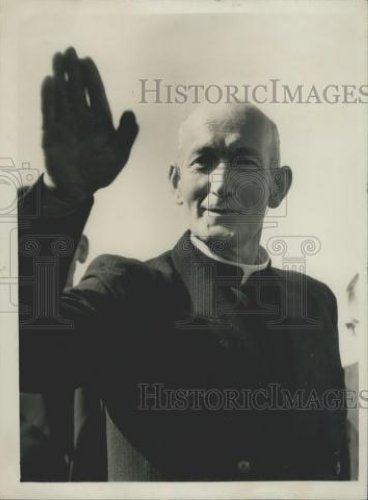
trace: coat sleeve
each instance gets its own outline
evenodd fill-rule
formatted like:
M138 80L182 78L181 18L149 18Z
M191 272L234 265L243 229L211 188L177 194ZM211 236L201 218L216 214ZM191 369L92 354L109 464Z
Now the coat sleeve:
M59 210L57 204L49 198L41 178L34 186L19 195L18 206L19 302L19 348L20 390L31 392L39 392L52 388L77 386L90 376L96 344L94 337L96 321L100 318L107 301L108 291L99 278L90 273L81 286L69 291L63 292L70 266L83 229L93 203L93 198L67 210Z

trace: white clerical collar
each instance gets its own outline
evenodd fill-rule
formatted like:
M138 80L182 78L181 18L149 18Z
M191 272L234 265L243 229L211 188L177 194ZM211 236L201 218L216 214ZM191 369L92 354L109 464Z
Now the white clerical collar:
M195 236L196 235L191 234L190 237L192 244L200 251L208 257L214 260L230 265L236 266L242 269L243 275L241 283L244 284L248 280L249 276L255 272L260 271L264 269L269 265L270 259L266 250L261 246L259 248L259 259L260 263L251 265L249 264L244 264L240 262L231 261L223 258L212 252L204 242Z

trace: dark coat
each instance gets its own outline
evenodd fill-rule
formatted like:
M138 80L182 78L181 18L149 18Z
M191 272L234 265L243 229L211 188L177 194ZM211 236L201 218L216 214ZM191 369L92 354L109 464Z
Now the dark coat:
M20 317L20 380L23 391L63 390L67 387L84 387L93 391L100 403L100 435L90 435L84 446L96 439L105 444L106 456L99 477L91 477L87 469L95 470L95 457L76 452L76 479L141 480L265 480L348 479L349 473L344 409L330 405L326 408L326 394L345 389L338 347L336 298L325 284L302 274L269 267L252 275L242 287L240 269L210 259L197 250L186 232L173 249L146 263L113 255L104 255L93 260L79 286L61 293L71 259L91 206L89 202L62 218L42 216L42 189L39 184L27 193L20 208L20 303L25 308ZM40 213L33 218L28 215L35 204L36 188L41 191ZM208 397L201 404L193 402L193 393Z

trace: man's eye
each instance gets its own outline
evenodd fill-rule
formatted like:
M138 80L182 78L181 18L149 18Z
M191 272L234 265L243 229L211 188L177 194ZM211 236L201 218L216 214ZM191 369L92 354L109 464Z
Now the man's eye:
M215 165L216 161L216 157L213 155L208 154L204 154L199 156L195 158L191 164L191 166L193 166L201 170L209 169L211 168Z

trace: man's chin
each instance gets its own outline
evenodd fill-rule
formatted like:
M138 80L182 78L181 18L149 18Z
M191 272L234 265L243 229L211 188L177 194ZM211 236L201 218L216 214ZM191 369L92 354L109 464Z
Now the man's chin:
M209 224L203 221L198 222L191 227L191 232L200 239L205 242L211 242L224 240L228 240L228 242L237 245L241 242L243 242L253 238L261 229L261 225L257 225L237 224L228 225L218 223Z
M215 224L217 225L201 225L198 227L192 228L192 233L196 236L203 241L207 242L212 241L218 239L218 240L229 239L236 239L238 231L233 227L229 227L222 225Z

